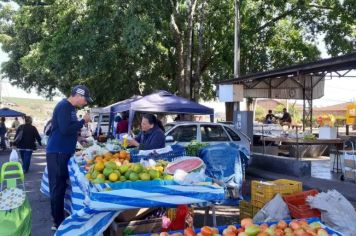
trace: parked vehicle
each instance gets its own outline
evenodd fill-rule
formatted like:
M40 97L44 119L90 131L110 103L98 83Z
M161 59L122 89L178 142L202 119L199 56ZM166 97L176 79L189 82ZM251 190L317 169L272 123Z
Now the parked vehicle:
M244 147L250 150L250 146L251 142L247 135L236 129L231 125L219 123L201 122L181 121L183 122L174 122L166 124L165 126L166 144L170 144L174 143L179 144L184 146L188 145L191 141L195 140L199 142L205 142L210 144L229 143L231 142Z
M101 130L103 134L107 134L108 130L110 117L109 114L104 114L102 115L101 126ZM93 116L91 118L92 122L90 124L90 128L92 133L94 134L96 130L99 119L99 114L93 114Z

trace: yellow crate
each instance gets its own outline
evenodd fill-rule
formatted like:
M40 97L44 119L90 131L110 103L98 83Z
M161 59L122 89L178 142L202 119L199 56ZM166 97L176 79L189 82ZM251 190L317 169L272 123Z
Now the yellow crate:
M252 213L253 217L254 216L263 208L259 207L253 206Z
M241 200L239 204L240 214L240 219L247 218L251 218L254 216L252 215L253 209L252 204L249 202L242 200L242 202Z
M285 179L277 179L279 180L262 182L260 181L251 181L251 201L253 206L259 207L261 208L268 202L278 193L283 196L289 195L290 194L297 193L302 191L302 182Z
M244 201L240 201L239 205L240 211L240 219L249 218L253 218L261 208L253 206L251 203L251 202Z
M239 216L240 220L241 220L245 218L251 218L252 220L253 216L253 215L249 213L245 212L240 212L240 218Z

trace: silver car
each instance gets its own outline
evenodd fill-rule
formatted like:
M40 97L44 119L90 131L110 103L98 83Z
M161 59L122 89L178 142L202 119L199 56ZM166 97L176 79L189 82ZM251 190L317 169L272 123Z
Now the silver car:
M231 142L244 147L250 151L250 139L245 134L238 130L237 130L231 125L219 123L202 122L186 121L176 122L169 123L165 125L166 144L168 145L174 143L179 144L184 146L188 145L191 141L195 140L199 142L203 142L211 144L227 143Z

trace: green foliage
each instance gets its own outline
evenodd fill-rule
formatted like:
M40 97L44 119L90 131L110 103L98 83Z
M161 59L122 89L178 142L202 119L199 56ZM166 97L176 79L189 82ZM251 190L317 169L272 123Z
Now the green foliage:
M258 120L264 121L266 114L267 114L265 109L262 107L257 105L255 109L255 119Z
M5 3L0 3L0 40L3 50L8 53L10 60L2 65L2 71L11 83L27 90L34 88L43 95L52 97L57 89L67 95L74 84L82 83L89 86L98 105L103 105L127 98L135 94L146 94L158 89L165 89L195 99L210 99L216 96L212 85L218 81L231 78L233 71L234 6L233 1L223 0L176 0L172 1L152 0L132 0L122 1L104 0L100 1L88 0L58 0L30 1L17 0L20 9L15 10ZM322 0L247 0L241 1L241 70L242 74L262 71L317 59L321 55L316 46L320 34L325 36L325 43L329 54L336 55L354 50L356 34L355 27L356 11L355 0ZM188 94L182 93L186 82L190 87ZM190 12L190 4L196 2L196 7ZM188 24L192 18L192 29ZM192 31L192 41L188 39ZM191 59L187 54L191 50Z
M209 145L210 144L205 143L201 143L196 141L192 141L191 143L186 146L186 152L187 156L199 156L199 151L203 148Z

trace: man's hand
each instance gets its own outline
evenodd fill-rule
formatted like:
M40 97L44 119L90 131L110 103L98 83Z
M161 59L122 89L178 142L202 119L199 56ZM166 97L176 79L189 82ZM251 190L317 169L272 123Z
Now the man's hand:
M84 123L89 123L91 121L89 113L86 113L83 118L83 120L86 122Z

